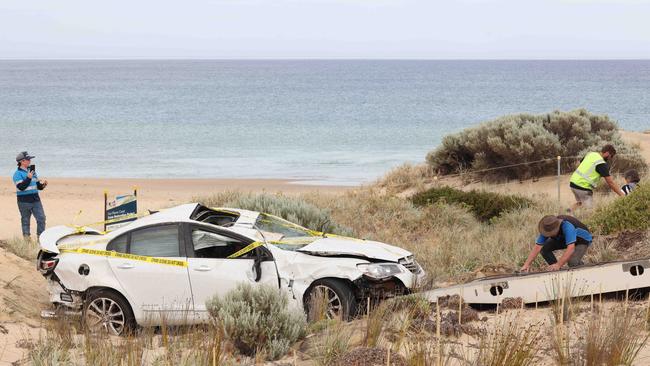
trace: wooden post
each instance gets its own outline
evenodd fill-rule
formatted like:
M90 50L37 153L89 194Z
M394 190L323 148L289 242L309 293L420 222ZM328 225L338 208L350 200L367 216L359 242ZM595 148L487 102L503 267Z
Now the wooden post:
M389 366L390 366L391 351L391 347L389 346L387 350L387 355L386 359L387 359L386 365Z
M602 286L602 282L599 287L599 305L601 308L600 310L602 311L602 295L603 291Z
M437 341L437 360L436 364L439 366L442 366L441 347L441 315L440 310L439 299L436 304L436 321L437 327L436 331Z
M561 201L560 197L561 187L561 156L557 156L557 194L558 208L558 212L561 213Z
M629 284L626 284L625 298L624 307L624 314L626 317L628 308L629 288Z
M458 315L458 319L459 325L461 324L462 316L462 312L463 294L463 288L461 287L459 295L459 300Z
M647 303L646 316L646 326L647 328L648 320L649 316L650 318L650 292L649 294Z
M137 197L138 186L133 186L133 193L136 200L135 205L136 205L135 209L135 213L137 216L138 212Z
M371 301L369 296L367 299L367 315L369 318L370 314Z
M536 291L535 296L535 308L537 311L538 307L538 294Z
M562 300L560 300L560 305L562 308L560 310L560 325L564 324L564 296L562 296Z
M103 216L104 218L103 231L106 231L106 222L108 219L107 207L108 197L108 191L106 190L104 190L104 207L103 212L104 210Z

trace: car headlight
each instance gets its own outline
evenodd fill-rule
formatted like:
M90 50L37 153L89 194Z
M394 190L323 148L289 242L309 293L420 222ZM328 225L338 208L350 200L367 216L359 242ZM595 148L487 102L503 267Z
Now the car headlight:
M373 263L369 264L360 264L356 267L363 272L367 276L371 278L378 279L382 279L393 276L397 274L402 273L403 271L400 265L392 263Z

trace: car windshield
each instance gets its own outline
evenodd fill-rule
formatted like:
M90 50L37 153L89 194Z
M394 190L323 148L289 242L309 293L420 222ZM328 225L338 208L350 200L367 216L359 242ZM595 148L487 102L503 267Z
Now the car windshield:
M261 213L258 217L255 224L256 228L262 232L270 243L282 249L294 251L303 247L321 238L320 233L308 229L288 221L272 215Z

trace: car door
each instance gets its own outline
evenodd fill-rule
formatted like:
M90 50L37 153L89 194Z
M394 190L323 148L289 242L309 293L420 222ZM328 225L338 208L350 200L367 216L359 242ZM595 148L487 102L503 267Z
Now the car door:
M192 322L194 313L189 279L188 275L184 241L179 230L181 225L175 223L151 226L137 229L112 241L106 249L117 252L107 258L112 270L124 290L139 323L144 324L180 324Z
M222 296L236 287L238 283L248 283L254 286L267 285L278 287L278 279L276 269L270 253L262 246L235 258L227 258L233 254L249 246L253 241L249 239L235 235L229 232L205 226L189 225L186 228L186 236L188 244L188 270L193 293L194 307L197 317L204 320L208 318L206 302L215 295ZM256 282L256 273L253 269L256 257L263 259L260 263L261 277Z

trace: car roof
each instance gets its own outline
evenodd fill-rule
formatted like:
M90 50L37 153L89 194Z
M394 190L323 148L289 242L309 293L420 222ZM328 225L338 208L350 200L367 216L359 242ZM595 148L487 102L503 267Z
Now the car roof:
M203 223L190 218L194 212L200 205L199 203L184 204L170 208L161 210L150 215L139 218L131 223L115 230L107 234L112 237L115 237L138 228L158 224L174 222L200 223L208 225L214 225L207 223ZM238 214L237 225L247 226L249 225L252 227L260 213L255 211L231 208L209 208L216 211L222 210L226 212L233 212ZM230 229L225 226L224 229Z

